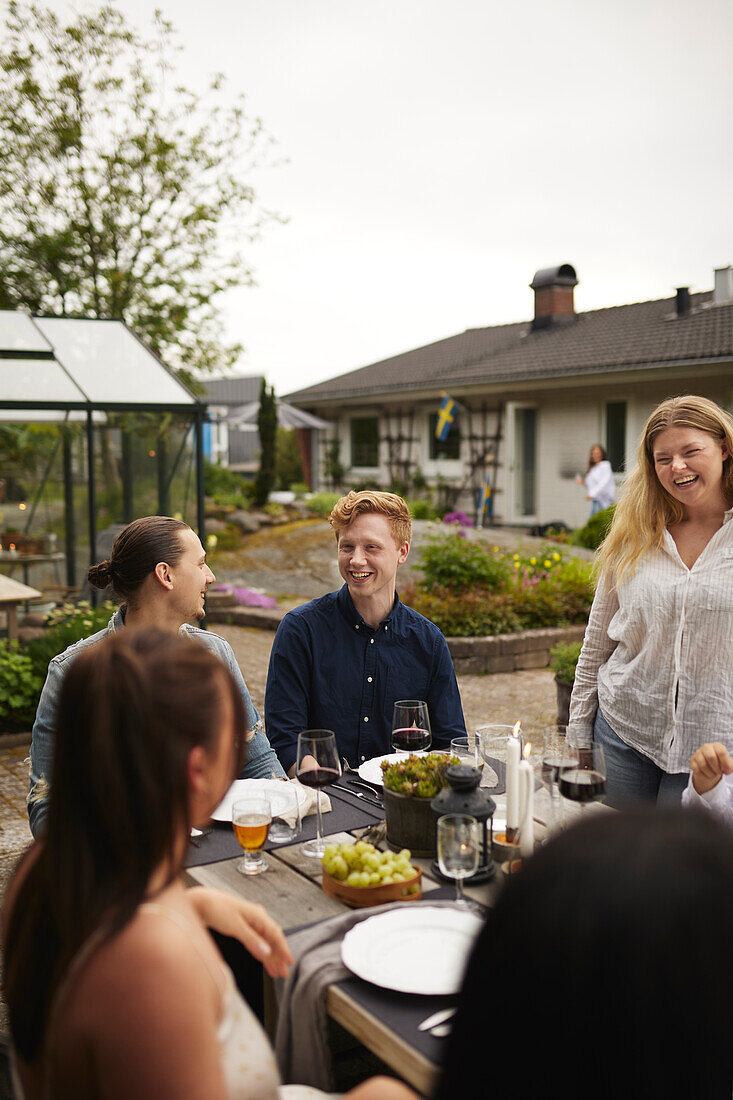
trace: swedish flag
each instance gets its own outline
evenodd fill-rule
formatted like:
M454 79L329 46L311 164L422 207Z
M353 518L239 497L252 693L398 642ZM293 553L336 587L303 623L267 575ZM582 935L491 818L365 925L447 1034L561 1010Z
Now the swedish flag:
M447 439L451 427L455 420L457 413L457 404L449 395L444 394L438 413L435 431L435 438L443 442Z

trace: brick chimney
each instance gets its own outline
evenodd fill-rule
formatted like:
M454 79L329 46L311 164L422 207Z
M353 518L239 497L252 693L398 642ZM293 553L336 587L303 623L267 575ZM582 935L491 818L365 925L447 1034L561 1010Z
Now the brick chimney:
M535 314L531 329L536 330L547 328L555 324L569 323L575 319L574 298L574 288L578 282L575 270L570 264L563 264L557 267L542 269L537 271L530 286L535 291Z

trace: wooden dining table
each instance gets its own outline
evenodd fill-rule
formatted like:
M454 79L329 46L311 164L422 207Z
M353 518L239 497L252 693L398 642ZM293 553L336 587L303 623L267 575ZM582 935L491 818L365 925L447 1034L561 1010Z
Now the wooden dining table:
M246 877L237 871L236 841L226 826L216 825L214 833L196 839L185 875L188 884L215 887L263 905L286 933L349 911L343 903L325 893L321 885L321 862L303 853L303 843L315 833L312 816L303 821L303 834L299 842L285 846L269 845L265 853L270 866L268 872ZM376 987L354 976L327 988L327 1014L424 1096L431 1093L439 1068L444 1040L418 1030L417 1024L434 1011L451 1003L455 998L393 993ZM324 832L332 843L355 841L384 817L383 811L350 794L329 789L332 811L323 815ZM434 873L431 859L412 859L422 870L423 901L452 899L455 890ZM504 876L498 866L491 881L477 886L465 885L465 894L483 906L490 906ZM543 835L547 806L538 791L535 816L539 836ZM266 1025L272 1034L274 1002L266 987ZM206 847L212 845L211 856L221 855L222 845L231 843L232 856L206 861Z

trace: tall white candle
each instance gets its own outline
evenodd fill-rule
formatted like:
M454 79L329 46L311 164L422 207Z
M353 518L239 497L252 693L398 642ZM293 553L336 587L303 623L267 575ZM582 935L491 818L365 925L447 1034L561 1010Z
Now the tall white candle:
M534 851L534 776L532 767L528 761L524 760L519 764L520 780L519 786L523 794L522 819L520 838L521 853L522 857L529 857Z
M507 829L517 829L519 824L519 787L520 741L515 735L508 738L507 755L506 796L507 816Z

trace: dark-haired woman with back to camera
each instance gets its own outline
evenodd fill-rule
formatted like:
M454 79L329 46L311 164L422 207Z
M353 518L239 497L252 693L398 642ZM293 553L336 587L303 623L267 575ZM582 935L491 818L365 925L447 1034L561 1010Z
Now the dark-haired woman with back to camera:
M81 652L66 674L58 703L58 733L46 835L24 855L9 886L3 911L4 993L8 1007L18 1094L28 1100L273 1100L324 1095L309 1087L281 1086L271 1047L207 934L206 923L240 937L274 975L284 976L292 959L283 934L262 908L211 890L183 887L181 871L191 827L207 820L241 766L245 752L243 703L237 683L214 653L184 637L155 630L126 629ZM397 1082L376 1077L347 1094L354 1100L413 1100L415 1094Z
M248 755L244 778L285 778L285 774L266 736L231 647L224 639L195 625L203 618L206 589L216 578L206 562L206 553L196 533L185 523L170 517L150 516L133 521L117 535L109 560L89 568L88 577L93 587L103 590L111 586L121 605L105 629L72 645L51 660L38 706L32 734L28 812L32 834L37 837L44 831L48 800L48 789L54 750L56 714L60 688L67 671L80 652L123 627L152 626L171 633L185 632L188 636L210 649L224 662L235 679L243 701L248 741Z
M505 1100L533 1100L554 1095L570 1100L730 1100L733 1087L733 1046L730 1035L733 958L729 946L733 917L733 833L711 817L677 808L640 807L631 812L592 814L542 847L506 884L490 912L467 965L457 1011L434 1100L489 1095ZM460 1083L484 1081L481 1090Z

